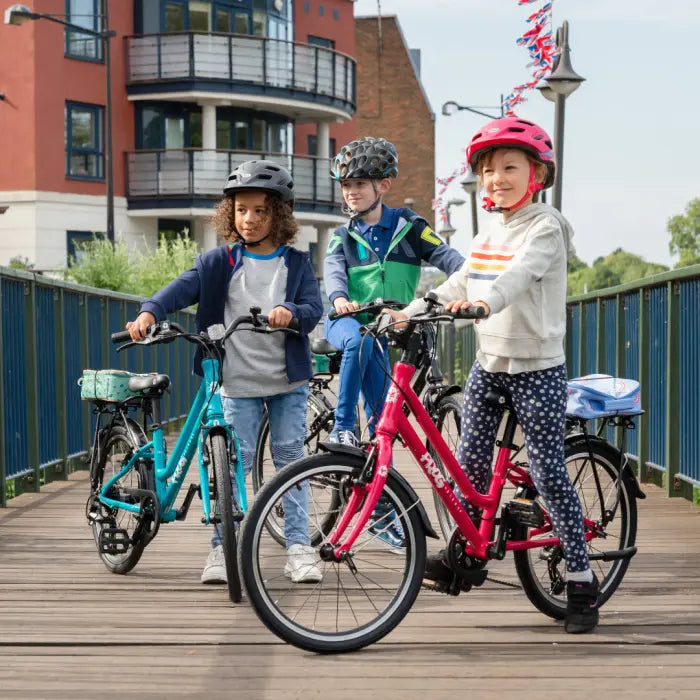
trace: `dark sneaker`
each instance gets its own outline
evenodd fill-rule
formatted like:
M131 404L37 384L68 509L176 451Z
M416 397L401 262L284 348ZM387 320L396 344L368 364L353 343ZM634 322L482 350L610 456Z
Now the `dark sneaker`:
M426 559L424 578L437 583L447 585L451 584L454 578L454 574L447 562L447 553L444 548L437 553L428 555Z
M405 534L401 523L393 507L382 498L377 504L371 518L369 526L369 531L391 547L393 552L397 554L402 554L405 550Z
M597 626L599 618L598 602L599 588L599 583L594 573L592 582L567 581L567 609L565 623L565 632L572 634L578 634L590 632Z

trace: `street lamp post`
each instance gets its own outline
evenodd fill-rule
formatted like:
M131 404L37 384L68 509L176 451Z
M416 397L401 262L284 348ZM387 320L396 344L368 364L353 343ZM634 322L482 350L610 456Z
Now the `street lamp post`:
M464 179L460 181L460 183L465 192L470 196L471 204L471 213L472 237L475 237L478 233L477 202L477 195L479 188L479 181L477 176L470 169Z
M453 101L447 101L442 106L442 114L445 116L451 116L457 112L465 110L485 117L491 119L496 119L504 117L503 96L501 94L500 109L500 115L495 116L482 111L480 109L495 109L495 107L474 107L461 105Z
M556 168L556 176L552 193L552 205L561 211L563 175L565 99L576 90L585 79L574 71L570 59L570 48L568 42L568 21L564 21L556 34L556 42L559 49L559 57L553 70L537 87L545 98L555 103L554 151Z
M451 222L450 211L453 206L460 206L465 203L465 200L454 198L456 199L450 199L446 204L445 213L446 217L446 221L439 229L438 233L444 236L449 244L450 236L456 232L456 231Z
M64 26L77 32L98 38L102 40L106 79L105 120L105 177L107 208L106 237L110 242L114 242L114 200L113 177L112 124L111 67L110 40L117 33L109 29L108 0L101 0L101 18L102 30L98 31L68 22L56 15L33 12L26 5L14 4L6 9L4 19L5 24L20 25L30 20L46 19Z

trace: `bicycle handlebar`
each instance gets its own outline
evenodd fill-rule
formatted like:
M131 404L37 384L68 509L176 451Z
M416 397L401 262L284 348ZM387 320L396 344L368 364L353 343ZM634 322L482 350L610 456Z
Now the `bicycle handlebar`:
M328 315L329 320L333 320L362 313L377 314L383 309L389 307L395 307L402 308L406 306L405 303L395 300L385 300L381 298L378 298L372 301L360 304L358 309L339 313L335 311L331 311Z

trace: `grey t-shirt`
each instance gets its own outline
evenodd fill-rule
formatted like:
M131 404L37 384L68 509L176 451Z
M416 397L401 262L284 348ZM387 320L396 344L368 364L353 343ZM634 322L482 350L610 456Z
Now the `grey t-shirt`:
M286 337L284 333L261 334L239 329L231 335L226 344L226 353L222 368L223 380L222 395L234 398L268 396L287 392L304 384L304 380L290 384L287 377L284 346ZM248 314L250 306L258 306L266 316L273 308L285 302L287 271L284 255L284 247L280 247L276 252L264 256L244 251L242 264L230 279L224 314L224 320L226 325L239 316Z

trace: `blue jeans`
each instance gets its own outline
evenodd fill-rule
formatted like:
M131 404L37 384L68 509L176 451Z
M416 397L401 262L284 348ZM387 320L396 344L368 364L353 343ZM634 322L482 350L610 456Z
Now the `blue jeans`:
M340 430L354 430L358 398L362 390L364 409L372 435L376 421L381 412L390 383L390 366L386 339L380 339L382 353L376 346L376 341L369 337L363 337L359 331L361 324L353 317L345 317L332 321L326 319L324 326L325 334L329 343L343 352L339 375L339 387L335 421L335 429Z
M304 457L304 442L306 431L308 384L303 385L286 393L254 398L236 398L222 397L224 412L227 421L235 431L239 441L244 475L248 475L252 468L264 407L267 408L270 427L270 447L275 467L279 470L288 464ZM285 539L287 548L295 544L309 545L308 522L308 485L305 481L296 492L283 495ZM213 548L221 542L216 528L211 542ZM237 491L235 481L232 477L234 495Z

